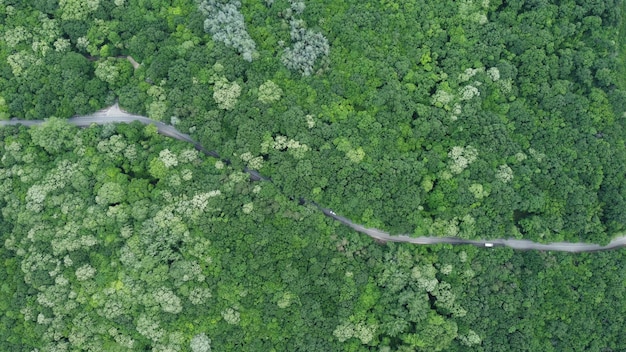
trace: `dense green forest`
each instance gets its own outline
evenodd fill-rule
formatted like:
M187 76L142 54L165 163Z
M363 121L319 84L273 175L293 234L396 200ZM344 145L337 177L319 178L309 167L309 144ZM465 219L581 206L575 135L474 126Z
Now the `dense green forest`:
M292 0L0 0L0 118L49 119L41 127L0 127L0 258L0 350L7 351L566 351L623 351L626 277L624 252L569 254L478 249L471 246L379 244L340 225L298 199L309 199L359 223L399 233L470 238L523 238L538 241L583 241L603 244L626 229L626 181L626 43L623 0L304 1ZM200 154L193 146L158 135L155 127L138 123L74 128L62 120L112 105L116 100L128 111L168 123L229 159L229 163ZM272 182L251 182L245 166L271 178Z

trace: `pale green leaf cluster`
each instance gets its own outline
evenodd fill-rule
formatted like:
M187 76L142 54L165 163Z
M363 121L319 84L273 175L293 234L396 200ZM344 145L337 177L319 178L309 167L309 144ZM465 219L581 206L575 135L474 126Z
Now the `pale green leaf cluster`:
M214 90L213 97L219 108L225 110L232 110L236 104L239 97L241 93L241 89L240 85L236 82L229 82L226 78L222 77L216 80L213 88Z
M119 77L120 74L119 69L116 65L114 60L104 60L106 61L101 61L96 64L95 73L96 77L110 84L114 84Z
M330 47L328 41L322 33L314 31L307 27L306 23L303 19L294 17L297 15L301 15L305 8L304 2L300 1L290 1L291 7L285 11L286 16L289 21L290 29L290 36L292 43L291 47L285 48L281 57L281 62L289 69L299 72L304 76L310 76L314 71L314 67L317 60L327 57L330 51Z
M478 151L474 147L470 146L463 147L459 146L455 146L448 154L450 161L449 165L451 173L457 174L461 173L465 169L473 162L475 161L478 155Z
M250 62L258 56L255 43L247 32L244 18L239 9L242 5L238 0L226 2L212 0L204 0L199 3L199 9L207 18L204 23L204 30L211 34L214 41L221 42L227 46L233 48L242 55L243 59Z
M59 5L61 9L62 13L61 18L64 20L82 20L86 19L89 14L97 10L100 4L100 0L59 0Z
M265 104L273 103L279 101L283 93L282 89L278 85L272 81L268 80L262 84L259 88L258 95L258 100Z

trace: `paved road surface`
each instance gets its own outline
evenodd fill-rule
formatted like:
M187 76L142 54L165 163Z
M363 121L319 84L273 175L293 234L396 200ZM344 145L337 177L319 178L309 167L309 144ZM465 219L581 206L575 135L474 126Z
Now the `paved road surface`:
M346 225L359 232L366 234L375 239L382 241L400 242L427 245L443 243L454 244L469 244L481 247L489 247L485 244L490 244L495 247L500 246L504 246L519 250L534 250L553 251L576 252L587 252L609 250L624 247L626 247L626 236L618 237L614 239L606 246L601 246L597 244L562 242L558 242L547 244L536 243L528 240L508 239L478 240L469 240L457 238L441 237L410 237L406 235L401 235L393 236L386 232L375 228L367 228L361 225L355 223L344 217L335 214L332 210L317 206L325 215L334 219Z
M519 250L532 250L578 252L589 252L607 250L626 247L626 236L615 237L607 246L601 246L597 244L561 242L542 244L526 240L508 239L478 240L469 240L457 238L435 237L412 237L405 235L393 236L386 232L375 228L368 228L354 223L348 219L338 215L333 211L310 202L320 209L325 215L377 240L418 244L424 245L445 243L452 244L468 244L481 247L504 246ZM193 144L196 149L215 158L221 158L217 152L207 150L188 135L176 130L173 126L141 116L127 113L120 109L117 103L112 106L87 116L79 116L68 119L68 123L81 127L87 127L93 124L122 123L129 123L136 121L146 124L154 124L162 135L181 140ZM42 123L44 120L19 120L13 119L8 121L0 121L0 126L21 124L26 126L30 126ZM271 181L271 179L263 176L256 171L245 168L244 172L248 172L254 181ZM225 162L231 163L226 159Z

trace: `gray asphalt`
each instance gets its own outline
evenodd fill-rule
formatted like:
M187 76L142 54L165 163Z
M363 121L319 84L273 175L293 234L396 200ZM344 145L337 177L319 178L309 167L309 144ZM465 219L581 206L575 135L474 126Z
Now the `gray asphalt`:
M367 228L359 224L356 224L344 217L337 215L330 209L318 207L324 214L350 227L356 231L360 232L380 241L387 242L398 242L418 244L422 245L437 244L467 244L487 248L486 244L490 244L494 247L506 246L518 250L534 250L549 251L576 252L589 252L609 250L620 248L626 246L626 236L617 237L608 244L604 246L596 244L564 242L556 242L548 244L539 243L527 240L511 239L471 240L457 238L443 237L411 237L407 235L397 235L393 236L386 232L375 228Z
M510 239L471 240L457 238L441 237L411 237L407 235L393 235L375 228L367 228L362 225L354 223L348 219L338 215L330 209L324 208L310 201L327 216L359 232L367 235L379 241L409 243L422 245L443 244L467 244L485 248L506 246L518 250L562 251L567 252L589 252L609 250L626 247L626 236L620 236L613 239L609 244L602 246L597 244L583 243L559 242L544 244L526 240ZM184 141L193 144L195 148L205 154L217 158L221 158L217 152L208 150L189 136L179 131L173 126L141 116L127 113L120 109L117 103L110 107L90 115L73 117L66 121L71 124L81 127L88 127L94 124L123 123L130 123L134 121L138 121L144 124L154 124L162 135ZM5 121L0 121L0 126L17 125L31 126L43 123L43 120L24 120L13 119ZM243 170L250 174L250 178L255 181L271 181L271 179L263 176L255 170L247 169Z

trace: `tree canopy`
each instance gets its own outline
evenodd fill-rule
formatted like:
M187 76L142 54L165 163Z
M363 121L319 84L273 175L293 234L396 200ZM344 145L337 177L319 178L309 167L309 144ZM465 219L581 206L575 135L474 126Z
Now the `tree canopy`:
M140 350L167 351L355 351L368 350L393 351L624 350L624 252L563 254L441 245L428 247L376 242L341 226L301 199L313 201L363 225L411 235L606 243L626 229L626 179L625 175L626 49L625 1L539 0L442 1L162 0L0 1L0 118L47 119L41 126L0 128L0 279L0 351ZM157 135L154 127L136 123L75 128L63 120L96 111L117 102L128 111L168 123L227 159L207 157L188 144ZM251 181L245 170L255 170L272 182Z

